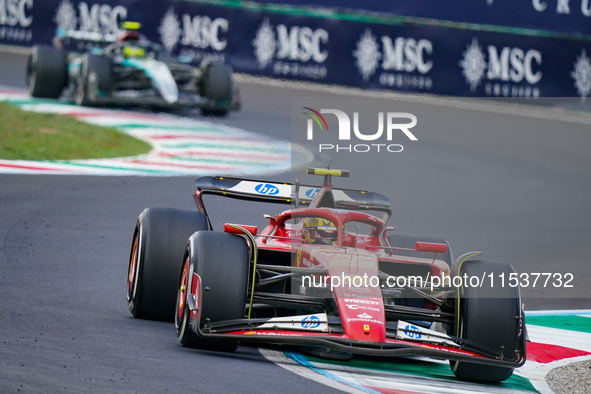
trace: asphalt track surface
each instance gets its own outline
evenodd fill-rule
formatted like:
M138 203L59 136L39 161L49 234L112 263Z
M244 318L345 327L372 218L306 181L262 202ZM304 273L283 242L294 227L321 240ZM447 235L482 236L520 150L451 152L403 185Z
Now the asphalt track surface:
M335 390L298 376L264 359L255 348L241 347L233 355L184 349L178 344L171 324L136 320L129 315L125 298L125 283L129 246L136 217L146 207L162 206L193 209L194 176L167 178L17 175L0 175L0 392L150 392L183 391L284 393L331 392ZM572 272L575 277L573 289L524 288L527 309L589 308L591 295L589 288L591 245L591 121L550 110L525 110L501 107L491 110L460 103L365 97L366 105L408 110L416 114L422 126L417 132L419 140L399 154L370 159L356 158L351 178L339 185L376 190L392 198L394 214L390 224L403 233L438 235L449 240L455 255L478 249L489 259L512 263L518 272ZM319 95L308 90L243 82L244 109L220 122L289 141L291 98ZM4 53L0 55L0 86L24 87L24 56ZM239 223L260 222L260 214L231 201L212 200L211 209ZM351 165L350 157L318 157L315 165ZM291 174L273 174L272 179L289 180ZM276 213L277 207L266 212Z

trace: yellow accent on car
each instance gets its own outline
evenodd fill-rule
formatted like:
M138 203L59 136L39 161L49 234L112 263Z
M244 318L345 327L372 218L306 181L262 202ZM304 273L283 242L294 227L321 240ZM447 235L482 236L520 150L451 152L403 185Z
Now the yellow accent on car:
M349 171L347 170L330 169L318 168L307 168L306 171L307 174L316 175L328 175L342 177L348 177L349 175Z
M123 56L126 58L141 58L145 56L145 51L143 48L130 46L124 46L122 50Z
M138 30L141 28L141 24L138 22L129 21L125 21L120 24L120 26L122 29L131 30Z
M252 274L252 278L256 278L256 270L258 251L256 244L256 241L253 236L249 231L242 227L237 225L229 224L233 228L239 230L250 240L250 247L252 255L253 269ZM248 311L247 318L250 319L253 302L254 290L255 285L255 281L253 279L252 284L251 293Z

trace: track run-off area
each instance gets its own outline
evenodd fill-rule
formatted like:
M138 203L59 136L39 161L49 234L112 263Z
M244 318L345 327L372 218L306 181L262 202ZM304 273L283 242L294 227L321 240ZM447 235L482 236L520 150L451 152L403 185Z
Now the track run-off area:
M35 161L19 161L0 160L0 172L11 173L43 173L93 175L135 175L174 176L198 173L205 175L222 174L246 175L276 173L289 171L293 160L301 165L311 161L311 154L286 141L276 140L248 131L203 120L198 120L165 114L145 113L111 109L82 107L50 100L31 99L24 91L4 88L0 88L0 100L10 102L24 110L67 115L82 121L98 125L111 127L152 144L153 149L147 154L132 157L86 160Z

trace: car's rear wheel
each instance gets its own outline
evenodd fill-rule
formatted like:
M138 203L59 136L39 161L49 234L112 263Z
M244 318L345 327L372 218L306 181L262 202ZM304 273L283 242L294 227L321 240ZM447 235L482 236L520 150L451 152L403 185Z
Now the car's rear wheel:
M29 93L32 97L45 98L59 98L67 82L67 52L47 45L40 45L38 46L33 46L27 63L26 76L26 81Z
M456 322L454 335L470 342L496 355L502 355L504 360L514 360L516 356L516 351L520 349L521 335L524 335L522 328L524 324L521 308L519 287L511 287L505 282L503 287L498 280L502 274L507 281L510 274L515 272L511 265L478 260L468 261L462 263L457 270L453 270L455 275L469 278L473 277L484 278L484 283L480 286L465 286L460 289L460 296L457 300ZM513 374L513 368L491 366L466 362L450 361L451 368L456 377L465 380L487 382L497 382L506 380ZM489 274L493 276L492 287Z
M90 106L96 104L98 96L108 96L111 92L113 84L113 80L111 66L111 62L109 58L102 56L89 54L84 57L81 64L81 68L76 86L75 99L76 104L86 106Z
M212 102L201 108L202 115L223 116L227 115L228 111L227 107L232 103L233 97L233 91L232 72L230 67L226 65L218 63L209 63L204 68L200 82L201 90L201 95Z
M127 288L127 297L129 309L134 317L153 320L174 321L174 311L176 300L178 281L178 274L183 262L183 256L187 240L195 231L209 230L209 224L206 216L198 212L166 208L148 208L141 213L137 221L132 242L128 271Z
M199 337L191 325L196 322L197 316L188 309L187 294L191 297L191 292L196 292L196 298L201 297L201 306L199 322L201 330L208 324L226 320L240 319L244 317L248 277L249 257L249 251L244 239L239 236L226 233L201 231L192 235L188 242L184 265L180 277L177 300L175 325L178 339L183 346L201 349L224 351L234 351L238 345L238 341L232 340L212 340ZM199 284L195 283L193 272L199 276Z

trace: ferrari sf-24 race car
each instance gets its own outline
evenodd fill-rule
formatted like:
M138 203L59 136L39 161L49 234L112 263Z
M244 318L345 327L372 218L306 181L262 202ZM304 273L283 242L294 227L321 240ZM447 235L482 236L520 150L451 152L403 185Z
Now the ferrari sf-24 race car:
M33 97L58 99L63 94L79 105L149 105L167 108L188 107L197 107L205 114L222 116L241 107L240 95L234 84L230 67L221 63L209 62L196 67L189 64L190 59L174 58L165 54L159 45L150 41L138 32L139 24L128 22L122 25L125 29L119 36L94 32L58 30L53 46L39 45L33 47L27 63L26 78L29 94ZM81 55L66 52L64 42L75 42L91 48Z
M519 288L496 286L485 279L515 273L511 265L480 260L478 252L465 253L453 261L448 242L444 239L398 234L385 225L391 215L390 202L385 196L373 192L336 188L331 185L333 176L349 176L347 171L309 168L306 172L324 176L323 187L303 185L297 180L292 184L221 177L200 177L194 197L198 212L166 208L147 208L140 214L135 227L129 260L127 298L130 311L137 318L174 321L178 339L183 346L233 352L240 342L293 346L323 357L344 359L359 355L382 357L419 356L449 360L454 374L464 380L494 382L506 380L526 359L526 330ZM293 207L274 216L264 215L268 223L259 233L257 226L226 223L222 231L214 231L203 201L205 194L256 201L287 204ZM472 278L483 279L476 285Z

